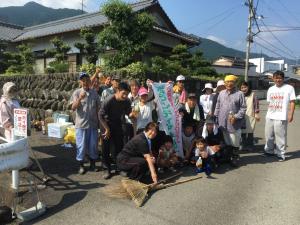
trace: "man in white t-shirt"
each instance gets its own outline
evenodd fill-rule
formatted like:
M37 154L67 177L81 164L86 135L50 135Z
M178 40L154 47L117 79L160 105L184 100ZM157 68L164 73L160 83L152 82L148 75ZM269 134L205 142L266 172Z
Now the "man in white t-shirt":
M269 156L276 155L280 161L285 161L285 153L287 141L287 124L293 121L293 116L295 108L295 101L296 97L294 88L290 85L284 83L284 73L281 71L276 71L273 75L273 80L275 85L269 88L267 95L267 100L269 104L267 114L266 116L265 133L266 142L264 150L265 150L264 155Z

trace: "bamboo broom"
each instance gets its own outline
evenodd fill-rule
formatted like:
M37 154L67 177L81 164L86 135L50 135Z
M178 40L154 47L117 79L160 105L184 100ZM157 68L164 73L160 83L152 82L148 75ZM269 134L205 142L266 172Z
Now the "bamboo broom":
M182 175L182 172L179 172L179 173L159 181L157 184L149 184L149 185L130 179L123 179L119 182L114 184L110 184L102 190L103 193L109 197L122 199L123 198L128 198L128 199L132 198L126 187L129 187L131 193L137 193L137 196L139 192L147 193L153 186L158 185L164 183L181 175Z
M139 207L143 205L147 198L149 192L152 191L164 189L173 186L195 180L201 178L202 178L202 176L199 176L195 177L167 184L160 183L149 185L145 185L139 182L130 180L122 180L122 183L124 187L129 194L132 200L133 200L137 207Z

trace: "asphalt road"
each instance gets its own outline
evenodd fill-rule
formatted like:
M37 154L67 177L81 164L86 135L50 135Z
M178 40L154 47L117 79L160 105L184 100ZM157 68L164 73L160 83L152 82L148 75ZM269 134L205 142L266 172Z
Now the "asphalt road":
M50 141L48 147L38 146L42 139L32 144L41 158L41 163L52 178L48 188L41 192L42 198L49 208L46 214L34 221L24 224L55 225L65 224L80 225L102 224L107 225L129 225L136 224L159 225L191 225L195 224L212 225L216 224L229 225L278 225L282 224L289 225L300 225L300 137L299 133L300 121L300 112L298 108L295 113L294 122L288 126L288 140L287 161L279 162L274 158L266 158L261 155L264 142L264 119L257 125L256 136L260 139L255 150L241 153L240 167L236 170L224 165L209 179L204 174L202 179L161 190L154 193L143 207L136 208L132 201L111 199L102 194L102 187L109 183L117 181L121 178L117 176L108 182L101 179L102 172L94 173L89 173L84 176L76 175L77 170L74 159L74 151L64 149L54 140ZM194 171L190 168L185 168L184 175L179 180L191 176ZM266 103L261 101L262 119L265 115Z

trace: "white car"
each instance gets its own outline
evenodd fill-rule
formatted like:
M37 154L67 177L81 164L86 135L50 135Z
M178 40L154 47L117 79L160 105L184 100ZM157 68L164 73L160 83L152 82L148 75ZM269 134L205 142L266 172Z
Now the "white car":
M300 100L300 95L297 95L296 98L298 100Z

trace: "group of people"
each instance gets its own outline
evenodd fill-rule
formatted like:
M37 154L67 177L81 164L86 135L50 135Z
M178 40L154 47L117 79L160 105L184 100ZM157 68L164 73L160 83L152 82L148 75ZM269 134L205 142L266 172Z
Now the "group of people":
M182 138L184 157L180 157L174 150L174 139L163 131L159 123L160 119L156 109L156 100L152 88L152 81L147 80L147 87L142 87L136 79L128 82L122 82L118 76L102 78L103 84L92 85L97 78L97 74L91 77L86 73L80 73L79 79L81 87L74 92L71 100L72 108L76 113L76 131L77 159L80 164L79 174L85 173L84 160L85 153L90 157L90 170L97 170L94 163L97 158L98 128L100 128L100 137L102 145L102 160L103 166L106 170L103 178L108 179L112 176L112 165L116 164L116 171L133 179L140 179L149 173L153 181L157 183L157 174L162 173L166 170L176 171L176 168L188 164L194 165L197 172L204 172L208 175L222 163L227 162L234 167L238 166L240 149L251 149L254 144L254 136L255 122L260 121L259 108L259 102L249 83L243 82L240 87L236 87L237 77L233 75L227 75L224 80L219 80L215 89L210 82L206 84L199 99L195 93L187 93L184 86L185 78L182 74L177 77L173 89L173 102L182 118ZM294 110L295 93L293 87L284 83L284 72L278 71L273 74L275 85L269 89L267 99L269 103L266 125L266 138L265 155L269 156L274 154L281 160L285 160L284 156L286 145L286 139L287 121L292 121Z
M99 156L98 146L101 145L102 167L106 169L104 175L105 180L111 178L113 169L122 175L130 178L139 180L147 175L151 176L153 182L157 182L159 173L163 173L167 170L175 171L186 164L192 164L197 173L204 172L209 175L222 163L229 163L234 167L238 167L240 149L251 149L254 144L254 136L255 122L260 121L259 108L259 102L249 83L243 82L239 88L236 85L237 77L233 75L227 75L224 80L219 80L215 89L210 82L206 84L199 99L197 93L187 93L184 86L185 77L180 75L176 78L176 82L173 87L173 104L181 116L182 122L182 140L184 157L178 155L174 148L173 138L163 130L160 124L161 119L157 111L157 102L152 89L152 81L148 80L146 87L141 86L137 80L132 80L128 82L121 81L120 76L104 76L99 69L92 77L82 71L79 75L79 88L73 92L70 102L72 109L75 113L76 143L76 159L79 163L79 174L83 174L87 171L84 165L86 155L90 161L90 170L97 171L96 161ZM265 134L266 140L264 156L277 156L280 161L285 161L285 156L287 133L287 123L292 122L295 106L295 92L293 87L284 83L284 72L276 71L273 76L274 86L270 87L267 94L268 110L266 117ZM19 107L17 99L17 88L14 83L8 82L3 87L3 94L0 101L0 120L2 127L5 131L5 136L9 136L13 125L13 109ZM172 82L167 82L172 86Z

